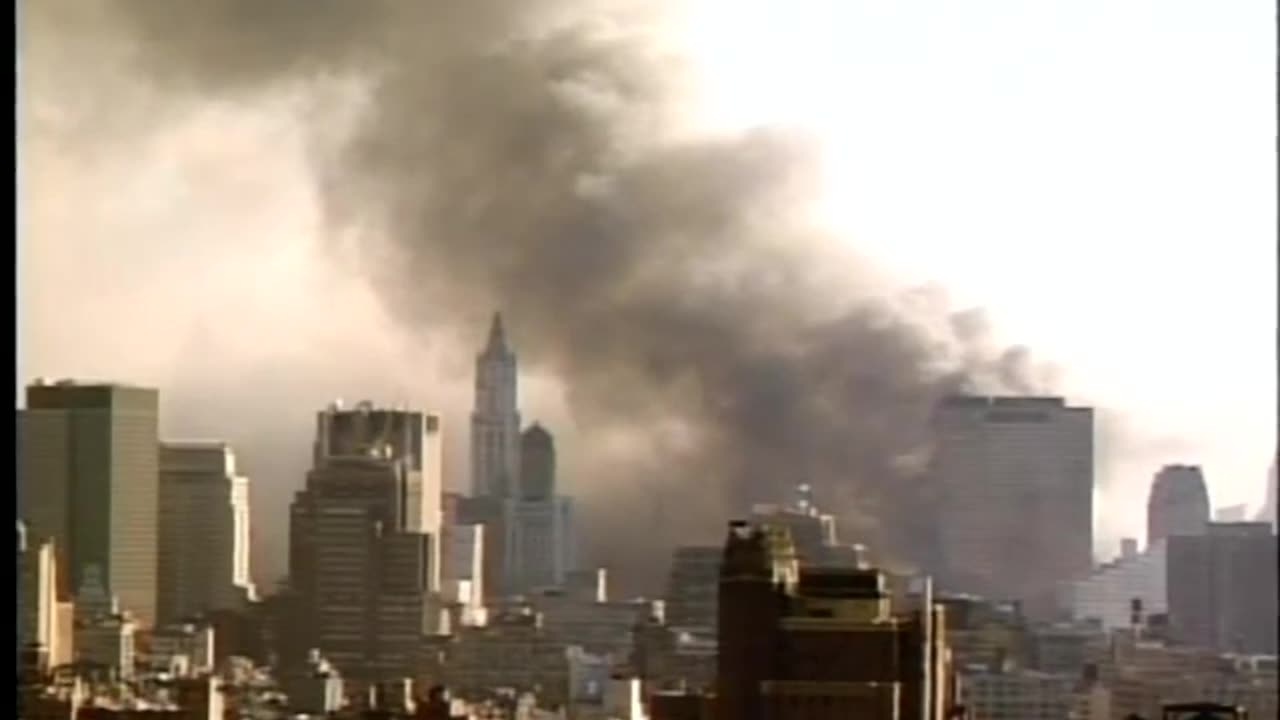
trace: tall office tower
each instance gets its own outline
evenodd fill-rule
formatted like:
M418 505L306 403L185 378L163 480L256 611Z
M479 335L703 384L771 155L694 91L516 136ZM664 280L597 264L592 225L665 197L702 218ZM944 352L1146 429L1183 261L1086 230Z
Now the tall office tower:
M723 548L712 546L684 546L676 548L673 554L665 591L665 615L667 623L672 627L704 629L714 631L716 624L720 568L723 552Z
M1277 538L1266 523L1209 523L1203 535L1173 535L1166 540L1168 613L1171 635L1184 643L1229 652L1251 654L1275 654L1277 650L1277 560Z
M1202 535L1210 521L1210 505L1205 481L1200 467L1191 465L1167 465L1158 472L1153 481L1148 501L1147 519L1148 523L1147 543L1150 545L1174 535Z
M521 437L521 494L507 504L507 531L505 580L508 590L522 592L561 584L576 561L572 500L556 494L554 441L550 433L535 422Z
M250 515L248 478L238 475L233 450L223 442L165 442L160 446L158 620L162 623L177 622L213 611L239 609L254 598L255 591L250 574Z
M39 381L27 388L26 408L18 411L18 510L33 535L54 540L58 566L68 571L60 574L60 596L77 592L87 580L99 581L144 627L152 624L155 618L158 532L158 392L153 389L62 381L52 385Z
M440 538L443 519L443 446L441 421L438 416L409 410L377 408L365 400L352 409L345 409L339 401L317 415L317 431L314 453L315 467L320 467L330 458L378 456L401 467L397 524L403 531L424 533L433 536L431 563L431 590L438 590L440 579Z
M943 610L926 591L918 609L896 612L891 604L884 574L876 569L844 567L800 567L787 529L734 522L724 547L719 589L717 684L718 717L746 719L791 717L921 718L940 720L955 708L955 689L950 666Z
M1071 582L1088 575L1092 565L1093 409L1067 406L1061 397L985 397L962 396L945 399L935 411L935 450L932 469L941 497L938 523L947 589L1020 602L1030 618L1053 616L1060 611L1062 590Z
M515 354L507 344L500 314L494 314L485 349L476 358L475 396L471 430L471 471L473 496L489 496L503 498L518 497L520 437L520 418L517 402L517 363Z
M572 500L566 497L554 496L544 500L521 501L509 503L508 536L507 544L508 550L505 578L507 592L524 593L535 589L557 586L563 583L568 573L574 569L576 559Z
M521 487L520 500L545 500L554 496L556 488L556 460L553 437L536 421L522 433L520 447L520 475Z
M422 635L436 630L439 612L432 594L439 588L440 544L439 427L435 417L414 412L375 409L367 403L350 412L335 406L319 415L314 467L308 474L305 489L298 493L291 509L290 546L290 578L304 608L301 619L312 630L313 646L337 665L344 675L358 682L389 680L407 675Z

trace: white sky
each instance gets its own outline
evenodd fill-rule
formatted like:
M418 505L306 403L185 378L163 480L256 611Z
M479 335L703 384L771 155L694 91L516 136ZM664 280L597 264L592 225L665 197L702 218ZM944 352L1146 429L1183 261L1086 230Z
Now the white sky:
M1214 505L1259 504L1276 444L1276 48L1274 4L1257 0L892 0L702 0L693 18L690 42L699 52L711 108L719 122L735 125L784 120L820 134L828 150L831 211L862 250L889 264L908 282L939 281L962 303L988 307L1004 340L1024 343L1065 370L1066 389L1082 400L1121 411L1156 436L1185 440L1190 456L1166 458L1204 464ZM1100 499L1111 516L1121 504L1122 527L1102 527L1102 542L1143 526L1146 484L1155 467L1122 468L1111 493Z

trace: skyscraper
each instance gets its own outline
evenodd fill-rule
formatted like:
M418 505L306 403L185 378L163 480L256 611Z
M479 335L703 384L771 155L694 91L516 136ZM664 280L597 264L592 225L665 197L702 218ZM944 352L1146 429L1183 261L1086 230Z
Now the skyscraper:
M175 622L210 611L238 609L255 594L250 572L250 515L248 478L237 474L234 453L227 444L219 442L170 442L161 444L159 457L160 475L158 615L161 622Z
M318 415L315 464L291 508L290 547L290 579L304 606L299 622L307 623L313 646L354 681L374 681L405 676L412 665L422 635L436 629L439 609L432 594L439 588L440 562L441 489L439 482L439 424L435 416L400 410L382 410L364 402L351 412L336 405Z
M520 419L517 396L517 358L507 343L500 314L494 314L486 346L476 359L475 396L471 432L471 471L473 496L486 496L502 498L518 497L520 437Z
M539 423L535 422L521 434L520 460L521 500L546 500L555 494L556 460L553 437Z
M1173 535L1167 538L1167 585L1169 624L1174 637L1182 642L1227 652L1254 654L1275 654L1277 647L1277 563L1279 559L1276 537L1266 523L1209 523L1200 535Z
M555 459L554 441L550 433L539 424L535 423L521 435L521 492L519 497L507 502L507 546L506 583L509 590L524 591L561 584L574 565L575 539L571 499L556 494Z
M941 494L939 528L947 589L984 595L996 599L1021 601L1029 616L1048 616L1058 612L1065 584L1088 575L1092 565L1093 409L1067 406L1061 397L986 397L958 396L942 401L935 414L935 452L932 469Z
M1192 465L1167 465L1158 472L1153 481L1148 501L1148 546L1174 535L1202 535L1210 521L1210 505L1204 477L1200 467Z
M142 625L151 625L155 619L158 533L158 392L153 389L62 381L52 385L39 381L27 388L26 408L18 411L18 511L33 536L54 540L60 572L60 595L77 591L83 583L101 583Z

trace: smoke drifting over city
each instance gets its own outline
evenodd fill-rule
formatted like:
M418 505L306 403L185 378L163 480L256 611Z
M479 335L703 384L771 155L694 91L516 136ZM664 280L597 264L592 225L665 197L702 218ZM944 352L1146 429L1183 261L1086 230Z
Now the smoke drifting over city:
M952 391L1045 391L1045 379L1024 349L994 347L981 312L953 310L939 293L887 294L880 274L814 221L820 152L808 139L768 128L731 135L699 133L683 116L691 78L680 59L643 28L662 24L654 15L581 0L299 1L167 2L27 2L23 43L62 33L92 35L145 87L151 105L132 113L136 124L161 126L168 108L346 87L347 117L314 112L305 128L312 178L323 202L324 248L369 286L409 343L440 339L477 350L491 311L502 309L524 369L562 382L573 428L557 428L583 505L585 552L638 586L652 586L666 559L651 543L716 540L723 520L752 502L784 498L797 482L814 484L818 500L844 520L844 533L903 563L927 551L926 425L934 400ZM238 406L246 461L267 455L284 408L303 434L320 399L279 399L233 377L205 377L221 396L224 419ZM376 372L376 351L347 348L355 382ZM469 368L456 374L458 387L469 387ZM199 365L216 375L218 363L206 357ZM63 132L92 134L83 122Z

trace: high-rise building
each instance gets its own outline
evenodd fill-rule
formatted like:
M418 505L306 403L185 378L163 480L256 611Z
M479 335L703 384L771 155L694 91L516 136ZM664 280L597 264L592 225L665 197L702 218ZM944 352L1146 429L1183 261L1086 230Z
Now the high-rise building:
M667 625L678 628L700 628L715 632L718 603L719 578L723 549L715 546L684 546L674 549L665 591L665 614Z
M1234 653L1275 654L1277 649L1277 563L1279 559L1276 537L1266 523L1209 523L1203 535L1173 535L1167 539L1167 589L1170 632L1175 639L1188 644Z
M506 577L508 534L508 523L512 514L511 507L515 501L489 496L457 498L456 505L457 524L481 527L483 532L481 597L487 601L502 597L505 590Z
M177 622L213 611L239 609L254 598L255 589L250 574L250 515L248 478L238 475L233 450L223 442L166 442L160 446L158 617L161 623Z
M521 434L520 465L521 499L535 501L551 499L556 493L556 460L553 437L539 423L535 422Z
M440 610L434 594L440 586L441 498L438 469L439 425L435 417L406 411L378 410L366 403L349 412L333 406L319 417L314 468L308 474L305 489L298 493L291 509L290 546L290 581L304 608L301 619L310 629L314 647L356 683L408 676L423 635L437 630Z
M559 495L543 500L514 501L509 504L506 576L505 586L508 592L526 592L533 589L561 585L576 562L573 526L573 505L571 499Z
M852 567L800 567L786 528L732 523L721 566L718 622L717 717L751 720L767 718L922 718L940 720L955 708L955 691L947 649L944 611L925 589L919 611L893 612L882 571Z
M471 430L471 474L473 495L505 498L518 497L520 438L520 416L518 408L516 355L507 343L500 314L494 314L485 349L476 357L475 396Z
M1202 535L1210 521L1210 505L1205 481L1201 468L1193 465L1166 465L1155 475L1149 496L1147 516L1148 524L1147 541L1149 545L1174 535Z
M60 572L60 596L75 593L88 578L101 583L142 625L149 626L155 619L158 533L158 392L152 389L103 384L79 384L69 380L51 384L38 381L27 388L26 408L18 411L18 511L33 535L54 540Z
M1093 410L1069 406L1058 397L985 397L961 396L945 399L936 410L934 426L935 451L932 470L941 494L939 525L944 584L948 589L1021 602L1030 617L1050 617L1061 611L1063 589L1068 583L1086 576L1092 567L1092 501L1094 485Z
M576 563L572 500L556 494L556 469L554 441L550 433L535 422L521 437L521 494L507 503L505 584L508 591L522 592L561 584Z
M319 467L329 458L378 456L403 465L399 523L405 530L438 536L443 519L443 445L441 419L436 415L401 409L378 408L365 400L352 409L345 409L339 401L317 415L317 434L313 452L315 465Z

